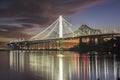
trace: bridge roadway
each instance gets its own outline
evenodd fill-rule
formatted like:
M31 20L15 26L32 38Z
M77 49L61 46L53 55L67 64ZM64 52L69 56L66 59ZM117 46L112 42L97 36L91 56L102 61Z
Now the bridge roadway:
M34 47L34 49L37 49L40 47L42 47L40 49L58 49L58 46L60 50L61 46L63 46L63 44L62 43L66 40L71 40L67 42L70 42L68 43L66 43L64 48L68 48L66 47L71 48L72 48L72 47L77 45L81 43L82 41L85 42L86 40L89 44L90 43L92 39L92 45L94 43L95 44L99 44L99 43L104 41L105 38L116 39L114 38L120 37L120 33L107 33L105 34L88 35L80 36L71 37L63 38L51 39L41 40L37 40L29 41L31 40L26 41L14 42L8 43L9 48L12 49L33 49L32 47ZM74 40L77 39L76 43L72 44L71 43L73 43L73 39ZM43 44L44 43L48 46L43 48L42 48L44 44ZM81 39L87 39L84 41ZM88 38L90 40L87 41L87 40ZM32 45L31 48L30 47L30 45ZM52 48L49 47L53 46L52 47ZM97 38L97 42L96 40ZM38 44L40 45L37 45ZM71 47L68 47L69 46Z
M58 40L65 40L77 38L84 38L88 37L95 38L101 37L105 38L114 37L120 37L120 33L106 33L108 34L103 34L91 35L77 36L73 37L61 38L52 39L40 40L28 41L30 40L26 41L14 42L8 43L10 44L16 44L14 43L18 44L25 43L27 42L29 44L34 44L38 43L51 41Z

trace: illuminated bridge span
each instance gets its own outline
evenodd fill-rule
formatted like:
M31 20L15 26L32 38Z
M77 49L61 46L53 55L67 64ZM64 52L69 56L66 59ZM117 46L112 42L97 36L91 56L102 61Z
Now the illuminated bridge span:
M87 25L83 25L79 28L74 26L69 22L66 20L61 16L59 16L59 18L55 21L48 27L41 32L36 35L32 37L28 40L17 41L8 43L10 49L16 50L19 49L27 49L48 50L67 50L80 49L80 46L84 44L84 46L86 45L88 46L99 45L111 40L115 41L116 40L117 40L119 36L120 38L120 34L118 33L107 33L103 34L100 30L96 29L89 28ZM111 44L114 45L116 44Z
M59 18L55 21L48 27L44 30L31 38L30 37L30 41L35 40L42 40L51 39L66 38L80 36L94 34L100 34L101 33L100 30L98 30L92 29L86 26L84 26L78 29L78 28L74 26L69 22L66 20L61 16L59 16Z

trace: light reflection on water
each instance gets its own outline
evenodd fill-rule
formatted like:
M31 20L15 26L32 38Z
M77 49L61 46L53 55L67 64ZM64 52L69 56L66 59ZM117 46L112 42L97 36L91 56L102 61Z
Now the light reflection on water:
M118 70L120 67L117 62L116 55L111 55L103 54L105 55L100 55L96 52L86 53L80 54L76 52L70 52L66 51L62 52L58 51L22 51L18 50L20 51L10 51L10 55L9 53L10 59L10 69L19 72L26 72L31 73L31 74L39 79L39 77L42 77L46 79L47 80L98 80L99 77L99 80L116 80L116 79L119 75L117 74Z

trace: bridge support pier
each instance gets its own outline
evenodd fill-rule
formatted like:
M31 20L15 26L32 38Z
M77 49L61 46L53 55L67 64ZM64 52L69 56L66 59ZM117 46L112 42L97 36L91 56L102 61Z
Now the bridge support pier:
M100 44L104 43L104 38L100 37L98 37L98 44Z
M63 40L61 38L59 41L59 50L62 51L63 49Z

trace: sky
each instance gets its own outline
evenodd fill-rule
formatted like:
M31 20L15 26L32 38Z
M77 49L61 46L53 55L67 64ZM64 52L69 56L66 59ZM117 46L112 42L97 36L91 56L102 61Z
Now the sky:
M120 29L120 0L0 0L0 48L6 47L6 43L10 41L15 39L22 38L28 39L41 31L41 29L42 29L49 26L49 25L59 17L59 15L63 15L63 17L77 27L79 27L83 24L87 24L88 26L92 28L99 29L104 32L104 30L107 30L107 32L112 32L115 28L117 33Z

